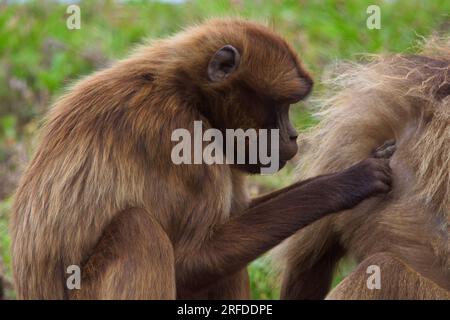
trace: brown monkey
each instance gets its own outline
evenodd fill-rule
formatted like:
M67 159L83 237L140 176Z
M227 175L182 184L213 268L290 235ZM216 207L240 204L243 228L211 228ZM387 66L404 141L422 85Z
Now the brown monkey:
M388 139L396 139L396 150L390 162L393 172L393 188L391 193L383 198L373 198L363 202L360 206L339 215L330 216L307 227L288 240L281 250L284 259L282 297L286 299L323 299L329 290L336 263L346 254L353 257L361 264L329 294L329 299L450 299L450 242L448 225L450 214L450 42L439 43L434 40L421 55L406 55L386 56L366 65L351 65L347 72L340 73L335 92L327 99L322 113L323 119L319 127L304 136L303 142L308 149L305 153L300 166L301 176L305 177L337 171L367 156L371 149ZM373 264L380 267L381 289L369 289L366 284L370 275L366 269ZM388 145L376 152L391 152L393 147Z
M245 268L247 264L304 226L330 213L352 207L367 197L390 189L390 168L385 160L367 159L342 172L309 180L249 203L245 192L244 179L246 174L259 172L263 164L234 165L174 164L171 159L171 133L178 128L192 129L194 120L202 120L205 127L224 131L228 128L280 129L280 167L297 153L296 133L289 121L289 105L303 98L311 90L312 80L302 67L295 53L284 40L265 27L251 22L224 19L211 21L170 38L139 49L134 55L77 83L52 109L44 126L41 141L17 191L12 219L12 247L15 284L19 298L142 298L153 299L194 298L249 298L248 280ZM71 265L80 266L82 275L81 290L68 290L66 286L66 268Z

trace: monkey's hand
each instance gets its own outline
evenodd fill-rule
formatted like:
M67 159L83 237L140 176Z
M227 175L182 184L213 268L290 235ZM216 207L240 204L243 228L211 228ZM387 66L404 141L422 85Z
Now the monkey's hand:
M378 194L390 192L392 185L391 177L392 173L389 164L389 160L395 151L396 149L395 140L388 140L382 145L373 151L370 158L364 160L347 169L340 173L337 173L335 178L340 182L336 185L341 185L346 194L343 199L344 207L348 209L356 205L367 198Z
M379 158L368 158L337 174L337 186L340 186L341 195L343 200L341 209L349 209L355 206L367 198L378 194L390 192L392 186L391 169L389 165L389 159Z

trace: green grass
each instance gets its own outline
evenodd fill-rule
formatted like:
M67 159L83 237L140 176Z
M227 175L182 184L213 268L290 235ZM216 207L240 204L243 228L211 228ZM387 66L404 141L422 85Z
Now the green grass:
M423 1L415 0L379 1L341 0L305 1L301 0L273 1L252 0L208 1L193 0L178 4L162 3L155 1L130 1L125 4L112 1L81 1L81 30L69 30L65 27L66 5L50 1L31 1L24 4L0 5L0 164L3 160L3 153L14 143L24 143L28 149L42 115L57 95L72 81L115 59L124 57L130 49L146 38L164 37L180 30L185 26L216 16L239 16L269 23L293 44L318 84L314 92L319 94L324 90L319 82L328 65L344 59L359 59L359 53L369 53L413 51L416 41L435 32L449 31L450 0ZM275 278L266 257L250 265L253 297L259 299L278 297ZM0 255L6 268L6 274L10 277L9 237L7 231L7 224L10 200L4 200L0 205ZM293 168L289 168L274 176L255 177L252 181L255 192L268 191L291 183ZM378 4L381 9L381 30L367 30L366 25L366 9L369 4ZM303 129L316 123L303 103L295 107L292 116L297 127ZM338 275L335 282L343 277Z
M3 274L4 280L7 283L12 283L12 275L10 267L11 265L11 258L9 253L10 239L8 232L8 219L7 219L10 209L11 202L10 198L0 202L0 263L1 261L0 268L1 274ZM14 297L14 294L10 288L6 288L6 297L10 298Z

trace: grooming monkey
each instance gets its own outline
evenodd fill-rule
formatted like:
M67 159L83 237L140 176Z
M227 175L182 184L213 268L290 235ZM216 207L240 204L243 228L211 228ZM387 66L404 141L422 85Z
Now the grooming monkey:
M329 216L305 228L291 238L282 246L283 270L282 299L320 299L327 297L336 263L345 255L351 256L359 262L359 266L328 295L327 299L450 299L450 246L449 231L450 203L450 40L431 40L421 55L400 55L380 57L367 65L350 65L346 72L339 72L334 91L325 102L320 125L302 138L305 150L299 169L302 178L337 171L367 157L373 148L386 140L395 139L395 147L392 142L377 152L390 152L396 147L396 151L390 161L394 181L392 190L387 196L368 199L357 207L338 215ZM380 267L381 289L368 289L367 281L371 274L366 271L373 265Z
M201 120L206 128L225 129L280 129L279 158L281 167L297 153L297 134L289 120L289 106L305 97L311 89L312 81L292 49L283 39L264 26L240 20L218 19L189 29L173 37L142 47L129 57L78 82L53 106L43 127L41 141L17 191L11 223L14 279L18 297L28 299L156 299L195 298L226 299L249 298L247 264L308 224L331 213L353 207L366 198L390 190L390 169L386 159L366 159L340 172L307 180L252 201L248 200L245 190L245 176L249 173L259 173L262 163L242 165L175 165L171 160L171 133L178 128L192 129L195 120ZM71 265L81 266L81 290L68 290L66 286L66 268Z

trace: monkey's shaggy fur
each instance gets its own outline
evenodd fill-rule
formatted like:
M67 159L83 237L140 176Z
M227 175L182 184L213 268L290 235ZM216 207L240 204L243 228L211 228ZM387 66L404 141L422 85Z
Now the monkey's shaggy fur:
M355 208L344 213L327 217L302 230L287 241L280 251L285 260L283 292L289 298L293 298L290 281L297 282L298 290L304 292L296 298L322 298L330 284L328 280L312 289L306 281L318 281L315 276L330 279L334 264L345 254L350 254L360 262L370 256L383 252L391 255L423 276L429 278L448 290L450 286L450 242L449 238L450 192L450 39L433 39L428 41L420 55L409 55L403 54L375 57L367 64L347 63L337 70L339 75L328 81L330 95L320 101L322 105L318 115L321 120L319 125L301 137L300 150L303 154L298 169L299 178L304 179L318 175L339 171L366 157L378 146L388 139L396 139L397 150L390 161L394 176L393 190L389 195L370 199ZM380 293L379 298L430 298L431 288L417 286L415 292L403 292L400 285L395 291ZM384 272L384 281L408 284L408 279L396 278L395 274L388 275ZM363 293L357 293L352 298L369 297ZM319 264L324 264L322 273L317 270ZM310 288L312 296L307 296Z

